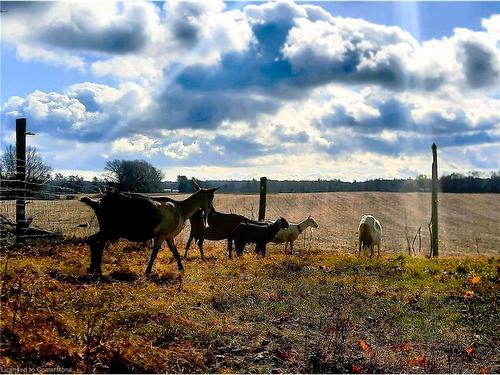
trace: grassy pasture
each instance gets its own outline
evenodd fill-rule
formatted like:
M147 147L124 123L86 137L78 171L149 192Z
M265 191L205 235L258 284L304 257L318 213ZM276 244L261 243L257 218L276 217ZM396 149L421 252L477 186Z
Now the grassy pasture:
M179 274L167 247L160 252L151 277L142 276L151 250L122 241L108 248L104 255L102 279L91 279L84 272L90 260L87 245L76 239L57 244L39 243L2 250L0 258L0 369L4 372L74 371L79 372L406 372L417 373L444 372L498 373L500 369L498 332L500 325L498 312L500 259L498 230L500 201L496 195L463 195L441 194L440 199L440 236L442 257L433 260L406 256L405 215L412 235L422 225L423 249L428 247L427 223L430 217L430 194L352 193L323 193L319 194L274 194L268 196L268 217L284 216L298 221L311 213L321 226L305 244L301 237L295 245L299 253L292 256L283 254L282 245L270 245L266 259L258 258L249 247L242 258L230 260L225 256L225 243L206 241L205 246L207 261L200 261L198 252L192 248L184 273ZM29 205L28 215L40 226L51 224L69 237L84 237L97 229L92 211L78 201L35 201ZM362 213L374 213L384 225L383 258L355 257L357 223ZM258 196L216 194L215 205L219 210L236 212L249 216L258 214ZM188 227L178 239L179 249L183 253ZM10 216L8 203L2 202L2 214ZM76 228L80 223L89 223L88 228Z
M221 244L207 244L208 260L202 262L196 254L186 260L186 271L180 276L167 249L160 252L152 277L142 276L150 251L121 241L105 252L102 279L90 279L84 271L88 264L88 248L82 243L49 244L10 249L1 256L1 347L0 366L3 371L23 371L130 372L398 372L424 373L435 372L499 372L498 274L500 263L499 257L447 257L431 260L422 257L388 256L377 259L325 252L315 246L300 255L288 256L276 251L263 259L248 251L239 259L227 260Z

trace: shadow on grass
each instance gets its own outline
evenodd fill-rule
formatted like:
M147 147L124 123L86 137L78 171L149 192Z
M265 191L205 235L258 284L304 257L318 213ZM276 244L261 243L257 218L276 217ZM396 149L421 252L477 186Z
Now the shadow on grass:
M88 274L80 275L66 274L56 270L48 272L48 274L50 277L59 281L74 285L83 285L98 284L102 283L104 284L120 282L132 282L137 281L139 277L135 274L129 271L115 271L106 276L104 275L92 275Z
M155 274L147 275L146 278L147 280L159 285L171 285L179 282L179 275L175 275L177 274L170 272L166 272L168 273L159 274Z

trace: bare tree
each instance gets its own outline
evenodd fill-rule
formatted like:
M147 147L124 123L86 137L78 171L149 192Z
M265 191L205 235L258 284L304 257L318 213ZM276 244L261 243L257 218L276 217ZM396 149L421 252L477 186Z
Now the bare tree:
M45 164L38 150L34 147L28 146L26 150L26 181L31 182L43 182L50 178L50 174L53 168ZM3 179L15 179L16 175L16 147L13 145L8 145L0 160L0 177Z

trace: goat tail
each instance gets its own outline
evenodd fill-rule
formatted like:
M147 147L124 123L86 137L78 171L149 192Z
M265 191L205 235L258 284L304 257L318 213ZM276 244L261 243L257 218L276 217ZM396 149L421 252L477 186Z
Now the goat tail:
M88 197L83 197L79 200L82 202L86 204L90 207L95 211L98 207L99 206L99 202Z

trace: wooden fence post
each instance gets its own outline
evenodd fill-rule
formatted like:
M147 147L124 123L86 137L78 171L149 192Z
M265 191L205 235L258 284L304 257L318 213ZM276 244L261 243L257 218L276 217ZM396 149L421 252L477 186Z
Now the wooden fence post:
M437 159L437 147L434 143L432 146L433 161L432 166L432 221L431 219L432 227L432 234L431 251L432 257L436 257L439 255L438 232L438 182Z
M260 180L260 196L259 207L258 220L261 221L265 220L266 203L267 183L267 178L265 177L261 177Z
M17 182L16 201L16 243L21 244L25 244L25 234L27 226L26 223L26 147L26 118L18 118L16 121L16 178Z

